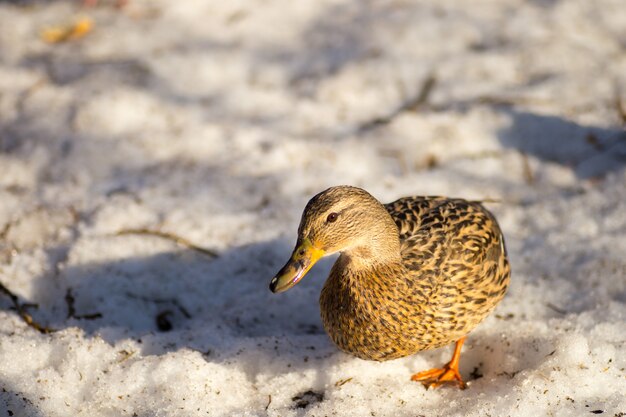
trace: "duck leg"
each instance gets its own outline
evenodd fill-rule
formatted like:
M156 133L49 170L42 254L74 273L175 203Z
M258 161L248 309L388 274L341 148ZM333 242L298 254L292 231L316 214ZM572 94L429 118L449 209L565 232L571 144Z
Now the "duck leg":
M465 389L466 385L463 381L458 370L460 355L462 346L465 340L464 336L456 342L456 343L452 359L442 368L437 368L417 373L411 376L411 380L421 382L428 388L435 388L447 382L457 383L461 389Z

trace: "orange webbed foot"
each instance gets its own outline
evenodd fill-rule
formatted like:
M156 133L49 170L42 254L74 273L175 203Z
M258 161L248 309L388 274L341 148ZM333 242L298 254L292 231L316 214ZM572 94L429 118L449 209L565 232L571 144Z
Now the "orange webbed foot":
M412 381L422 382L427 388L436 388L444 384L449 382L458 384L461 389L465 389L467 386L463 381L457 369L453 369L448 364L442 368L437 368L421 372L414 374L411 378Z
M427 388L436 388L446 383L456 383L462 390L468 387L462 379L458 369L461 348L465 339L465 336L456 342L455 350L452 359L442 368L436 368L414 374L411 378L412 381L422 382Z

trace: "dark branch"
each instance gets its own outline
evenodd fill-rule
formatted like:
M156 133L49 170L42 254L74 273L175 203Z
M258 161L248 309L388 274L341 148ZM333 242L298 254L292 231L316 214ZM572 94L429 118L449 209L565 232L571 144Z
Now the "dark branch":
M125 229L121 230L116 233L117 236L134 234L135 235L146 235L160 237L174 242L180 245L196 251L204 255L214 258L218 257L218 253L214 251L194 244L187 239L169 232L141 228L139 229Z
M418 110L427 103L431 93L435 86L437 81L436 77L431 73L423 82L418 94L400 105L401 106L385 116L379 117L362 124L358 130L360 132L364 132L380 126L389 124L398 116L406 112L414 112Z
M0 282L0 291L6 295L10 298L17 313L24 321L27 325L35 329L41 333L46 334L50 333L56 330L41 325L34 320L31 315L26 312L26 308L29 306L34 306L31 304L23 304L19 302L19 298L5 286Z

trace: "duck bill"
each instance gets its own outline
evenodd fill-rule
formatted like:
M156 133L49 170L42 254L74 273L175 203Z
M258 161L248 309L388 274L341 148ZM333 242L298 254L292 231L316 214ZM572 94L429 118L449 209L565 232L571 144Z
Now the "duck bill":
M286 291L298 283L306 274L309 270L325 253L325 251L314 247L310 240L307 238L302 240L298 246L294 250L290 259L286 264L270 282L270 290L275 293Z

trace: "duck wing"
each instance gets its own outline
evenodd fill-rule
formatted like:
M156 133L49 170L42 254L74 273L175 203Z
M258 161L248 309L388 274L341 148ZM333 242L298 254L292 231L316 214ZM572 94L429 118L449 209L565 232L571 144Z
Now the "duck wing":
M407 197L385 205L397 225L400 237L403 262L409 276L415 283L415 299L424 303L422 313L427 323L423 323L428 330L424 337L432 338L433 347L440 346L460 338L475 327L495 306L503 297L509 282L510 271L503 236L493 215L478 202L440 197Z

